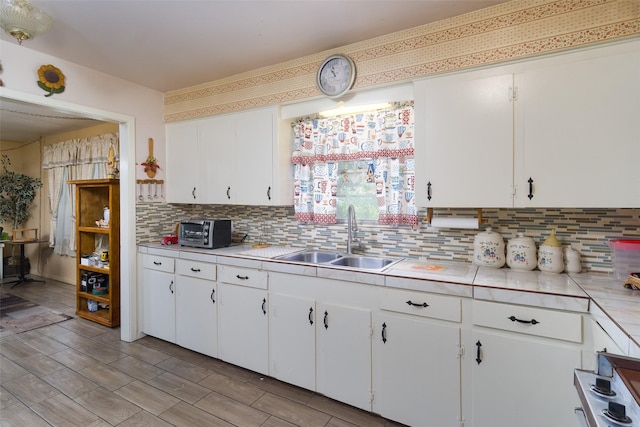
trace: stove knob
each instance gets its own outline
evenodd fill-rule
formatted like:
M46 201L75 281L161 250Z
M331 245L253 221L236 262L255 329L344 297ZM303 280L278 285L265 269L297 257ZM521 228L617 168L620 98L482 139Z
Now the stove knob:
M626 409L624 405L614 402L609 402L608 407L608 411L609 413L614 419L619 420L625 420L626 418Z
M610 380L600 378L596 378L596 382L595 386L598 391L604 394L610 394L611 390L611 384Z

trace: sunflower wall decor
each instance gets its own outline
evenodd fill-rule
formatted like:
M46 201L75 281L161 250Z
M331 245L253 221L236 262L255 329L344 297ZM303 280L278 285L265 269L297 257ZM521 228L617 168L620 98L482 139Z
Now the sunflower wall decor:
M39 87L49 93L44 96L46 97L52 96L55 93L62 93L65 89L65 77L61 70L50 64L46 65L43 65L39 68L38 73L39 79L37 83Z

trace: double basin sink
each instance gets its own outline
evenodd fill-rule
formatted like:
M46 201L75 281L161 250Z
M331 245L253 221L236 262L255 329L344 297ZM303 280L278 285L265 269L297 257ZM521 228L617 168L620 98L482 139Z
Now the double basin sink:
M304 251L278 257L275 259L286 261L307 264L345 267L357 270L377 271L379 272L385 270L402 259L348 254L328 251L306 250Z

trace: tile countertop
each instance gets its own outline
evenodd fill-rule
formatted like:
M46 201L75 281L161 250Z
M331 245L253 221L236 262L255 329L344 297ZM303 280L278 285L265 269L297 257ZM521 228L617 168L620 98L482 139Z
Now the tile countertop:
M140 252L168 256L177 251L179 258L257 268L273 271L331 278L368 284L467 297L478 299L582 312L591 312L600 324L625 350L635 348L636 356L640 356L640 291L626 289L620 281L601 273L557 274L535 271L518 271L507 268L494 269L485 267L478 267L470 263L448 261L405 259L381 273L355 271L343 268L305 265L274 260L274 257L303 250L306 248L278 247L254 248L250 245L239 245L212 250L155 244L140 245ZM625 348L624 339L630 343Z

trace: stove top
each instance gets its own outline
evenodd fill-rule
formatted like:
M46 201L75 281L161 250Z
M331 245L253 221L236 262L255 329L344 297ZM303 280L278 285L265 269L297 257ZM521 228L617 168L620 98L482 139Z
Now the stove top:
M634 427L640 427L640 401L638 392L640 388L640 360L631 358L603 353L598 353L598 367L597 372L578 370L574 371L574 383L581 401L582 407L590 427L617 427L621 426Z

